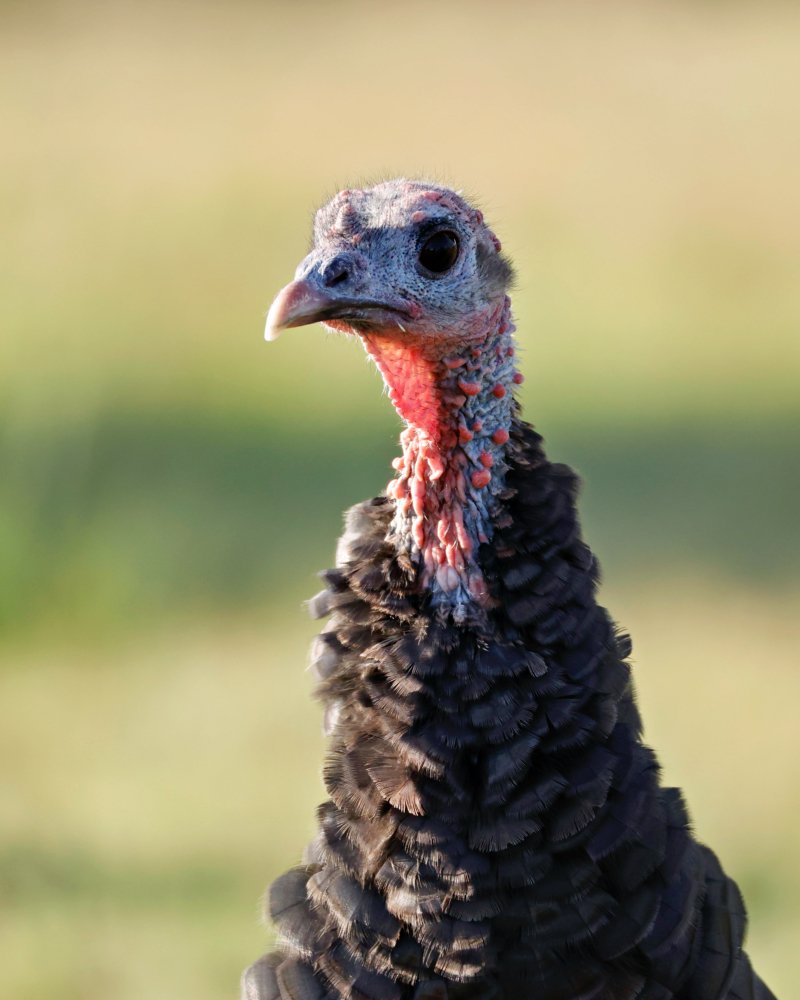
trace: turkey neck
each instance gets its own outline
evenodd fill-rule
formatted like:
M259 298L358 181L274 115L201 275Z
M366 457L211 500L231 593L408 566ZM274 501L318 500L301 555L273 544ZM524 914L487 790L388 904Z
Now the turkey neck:
M472 318L465 328L426 336L378 332L361 334L365 345L386 382L391 401L407 425L400 437L402 455L392 463L398 474L387 486L387 494L397 502L390 535L399 550L406 550L416 559L422 574L422 586L430 591L434 604L452 611L457 622L469 604L487 605L489 598L477 557L478 546L492 539L492 519L504 488L507 443L516 405L512 391L523 379L516 370L510 302L506 295Z

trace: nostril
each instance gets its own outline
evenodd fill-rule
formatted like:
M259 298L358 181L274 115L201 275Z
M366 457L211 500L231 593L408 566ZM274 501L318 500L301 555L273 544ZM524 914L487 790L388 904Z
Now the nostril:
M331 262L325 270L323 276L324 283L326 287L332 287L346 281L350 275L350 271L347 264L344 260L338 259Z

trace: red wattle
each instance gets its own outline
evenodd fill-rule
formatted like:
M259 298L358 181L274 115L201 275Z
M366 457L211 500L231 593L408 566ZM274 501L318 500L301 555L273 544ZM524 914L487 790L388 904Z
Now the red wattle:
M509 300L504 298L487 312L476 314L472 329L421 334L376 331L360 335L386 383L391 401L407 425L401 436L403 455L392 463L398 477L387 486L387 494L396 500L398 518L395 525L421 557L424 586L436 585L440 592L451 593L456 604L467 598L483 604L488 598L475 557L476 546L487 539L492 493L482 494L492 481L498 446L509 439L503 424L511 421L507 403L500 405L507 392L501 378L510 386L512 370L501 367L507 355ZM483 436L483 422L476 413L492 415L491 425L502 427Z

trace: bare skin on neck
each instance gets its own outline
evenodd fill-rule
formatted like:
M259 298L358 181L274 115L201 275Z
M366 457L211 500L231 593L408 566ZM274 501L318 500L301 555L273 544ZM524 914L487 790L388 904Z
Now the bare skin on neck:
M432 337L380 332L362 333L362 339L388 386L390 399L407 425L400 438L404 454L392 463L399 474L386 489L398 504L392 531L398 542L422 560L424 586L432 587L449 605L475 601L484 607L488 601L486 586L476 560L477 547L490 536L492 516L505 467L504 457L514 405L511 390L519 378L514 369L509 300L504 296L489 307L472 330Z

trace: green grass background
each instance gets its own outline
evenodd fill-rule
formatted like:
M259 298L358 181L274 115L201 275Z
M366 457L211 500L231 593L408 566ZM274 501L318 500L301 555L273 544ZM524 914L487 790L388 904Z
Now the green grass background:
M306 251L311 208L340 186L400 173L433 175L476 194L515 261L526 414L547 435L551 456L582 471L585 533L605 568L604 600L634 636L635 670L648 733L671 781L685 786L697 829L742 884L752 913L750 948L757 966L782 1000L799 995L800 670L800 198L796 182L800 148L800 12L775 3L619 2L270 4L253 0L78 3L0 4L0 996L21 1000L201 1000L236 996L238 972L270 942L257 910L262 887L297 858L312 829L324 746L304 664L313 629L300 604L315 591L314 571L330 565L342 510L386 485L399 423L359 346L309 327L267 346L260 338L265 309Z

